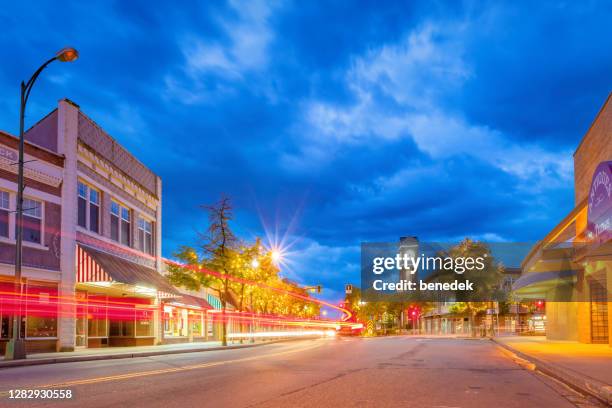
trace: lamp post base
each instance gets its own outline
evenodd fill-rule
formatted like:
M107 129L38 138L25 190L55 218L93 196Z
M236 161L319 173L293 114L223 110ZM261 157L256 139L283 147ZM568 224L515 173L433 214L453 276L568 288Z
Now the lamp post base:
M26 347L25 340L20 338L21 339L12 339L6 344L5 355L5 360L17 360L26 359Z

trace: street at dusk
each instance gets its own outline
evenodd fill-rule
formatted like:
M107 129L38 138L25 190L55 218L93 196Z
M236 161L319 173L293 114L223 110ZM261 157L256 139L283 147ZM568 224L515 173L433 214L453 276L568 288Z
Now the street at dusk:
M34 0L1 4L0 11L0 223L0 407L183 408L299 407L572 408L612 406L612 1L335 0L329 1L261 0L170 1L155 0Z
M73 401L16 402L14 406L43 407L93 407L130 406L165 407L303 407L344 406L349 398L353 407L408 407L412 406L451 407L486 407L497 406L526 408L545 407L602 406L580 397L574 392L546 377L522 368L507 354L488 340L434 339L402 337L390 337L378 339L344 339L310 340L270 345L236 352L226 351L111 361L78 363L0 370L0 382L6 384L10 380L16 388L35 388L56 384L54 388L73 389Z

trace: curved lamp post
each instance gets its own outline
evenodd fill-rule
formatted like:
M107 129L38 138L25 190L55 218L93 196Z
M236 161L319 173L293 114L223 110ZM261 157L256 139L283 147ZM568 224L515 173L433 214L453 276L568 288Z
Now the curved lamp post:
M55 56L47 61L36 70L29 80L25 84L22 80L21 86L20 119L18 166L17 199L16 208L16 227L15 264L15 292L18 296L18 313L14 313L12 327L12 335L11 340L7 343L5 353L5 360L26 359L25 341L21 334L21 326L22 322L21 309L21 305L23 297L22 290L22 281L21 277L22 263L23 223L24 159L24 120L26 105L32 88L36 80L40 74L48 65L57 60L61 62L72 62L76 60L79 55L77 50L71 47L67 47L57 52Z

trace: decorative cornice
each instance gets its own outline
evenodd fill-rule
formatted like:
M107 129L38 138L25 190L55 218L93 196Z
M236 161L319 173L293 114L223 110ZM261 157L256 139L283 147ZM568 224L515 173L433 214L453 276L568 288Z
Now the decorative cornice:
M24 177L56 188L60 186L62 181L61 178L55 177L40 171L31 168L25 167L24 170ZM14 160L10 157L4 154L0 154L0 169L4 170L13 174L17 174L18 170ZM7 151L12 152L12 149ZM0 148L1 150L6 148Z
M121 171L117 170L114 166L105 159L98 155L83 144L79 143L78 148L79 162L91 171L98 175L109 184L138 201L154 212L158 203L158 199L143 188L137 183L133 181Z

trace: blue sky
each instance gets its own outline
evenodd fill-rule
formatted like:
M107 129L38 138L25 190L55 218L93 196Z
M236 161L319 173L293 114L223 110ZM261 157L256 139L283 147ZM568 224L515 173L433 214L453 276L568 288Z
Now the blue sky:
M612 38L609 31L612 9L609 2L295 2L156 2L151 0L122 2L13 2L0 8L0 45L4 51L0 69L0 129L15 133L18 125L18 84L47 57L67 44L80 50L81 60L69 65L54 64L40 77L28 106L29 125L53 108L59 98L68 97L164 179L164 254L169 256L178 245L195 243L197 231L205 228L206 217L198 205L216 201L222 192L232 197L236 210L235 228L245 240L268 233L290 245L285 274L305 284L323 284L325 298L338 299L344 283L358 281L360 241L394 241L408 235L431 241L452 241L467 236L492 241L529 241L539 239L573 207L573 152L612 88Z

